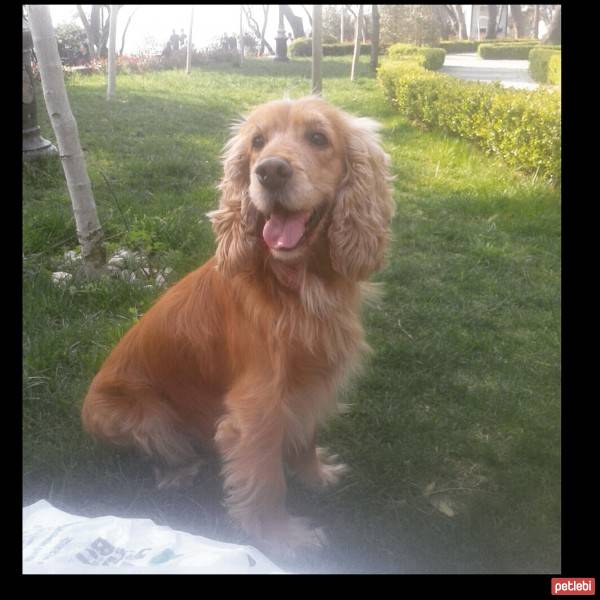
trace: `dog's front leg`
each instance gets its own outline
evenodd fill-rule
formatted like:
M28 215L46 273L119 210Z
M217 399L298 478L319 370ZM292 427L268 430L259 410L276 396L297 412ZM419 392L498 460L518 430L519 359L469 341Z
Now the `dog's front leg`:
M285 509L286 486L283 462L283 448L284 426L283 416L275 403L269 408L263 401L260 408L250 409L248 403L234 404L229 397L228 404L240 407L228 413L219 423L215 436L215 443L223 462L224 485L226 493L226 502L230 515L259 543L264 543L267 550L292 554L296 548L323 545L324 537L321 531L310 528L306 519L290 516Z

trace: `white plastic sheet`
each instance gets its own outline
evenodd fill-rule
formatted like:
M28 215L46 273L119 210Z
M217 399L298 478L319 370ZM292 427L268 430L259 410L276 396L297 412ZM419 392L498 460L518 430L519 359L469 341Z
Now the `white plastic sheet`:
M66 574L72 573L117 574L136 573L191 574L218 574L285 573L254 547L225 543L160 526L149 519L131 519L109 516L90 518L69 514L54 507L44 499L23 509L23 573Z

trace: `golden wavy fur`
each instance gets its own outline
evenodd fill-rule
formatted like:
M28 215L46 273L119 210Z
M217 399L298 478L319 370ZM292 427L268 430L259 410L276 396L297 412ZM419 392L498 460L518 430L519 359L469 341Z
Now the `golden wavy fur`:
M87 432L117 444L133 444L162 463L161 484L176 484L196 474L199 448L215 449L222 461L226 500L230 515L260 544L281 550L321 544L322 532L310 528L304 519L289 516L285 509L285 466L308 485L333 485L346 468L314 444L317 424L336 409L336 392L358 366L362 355L367 349L360 320L360 305L369 286L364 280L383 263L393 211L386 154L381 150L375 121L350 116L316 97L303 99L275 101L261 106L236 126L224 153L224 171L219 208L209 214L217 240L216 256L169 289L116 346L93 381L83 404L82 419Z

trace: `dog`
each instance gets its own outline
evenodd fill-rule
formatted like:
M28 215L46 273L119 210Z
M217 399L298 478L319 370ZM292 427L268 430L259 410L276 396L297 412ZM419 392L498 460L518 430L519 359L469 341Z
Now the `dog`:
M333 486L347 468L315 443L317 426L338 409L337 392L358 369L368 349L359 313L370 286L366 279L384 264L394 210L388 156L382 149L375 120L351 116L319 98L311 96L296 100L278 100L261 105L236 125L225 149L219 208L208 214L216 237L216 255L165 292L116 345L92 382L81 409L84 428L95 437L117 444L134 446L160 462L159 485L178 484L194 476L199 466L198 449L216 452L222 463L226 506L231 517L262 547L279 552L323 545L323 531L311 527L306 519L289 515L285 509L286 469L309 486Z

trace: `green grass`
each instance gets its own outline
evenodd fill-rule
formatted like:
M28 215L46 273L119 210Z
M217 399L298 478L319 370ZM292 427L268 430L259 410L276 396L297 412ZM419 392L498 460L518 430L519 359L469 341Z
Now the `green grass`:
M382 121L385 147L392 157L397 207L389 266L374 278L386 284L382 304L364 311L367 334L375 353L365 373L347 394L353 408L322 431L320 442L336 451L353 469L336 490L313 494L292 483L288 502L293 512L310 516L327 530L332 543L322 556L282 566L293 571L340 572L559 572L560 564L560 196L558 190L521 175L462 140L415 128L398 116L385 100L363 57L359 82L350 83L348 57L324 60L324 96L341 108ZM87 438L80 428L79 408L89 382L114 344L160 292L119 280L87 281L79 276L62 289L51 284L50 273L59 269L64 252L78 247L70 204L60 165L48 161L24 166L24 376L24 502L45 498L69 511L94 516L105 514L151 518L164 525L228 541L243 539L229 526L224 511L217 465L208 465L192 491L154 491L151 468L130 452L104 447ZM155 267L171 266L173 282L202 263L214 250L213 235L204 214L216 205L221 153L231 120L264 100L309 93L310 62L299 58L288 65L249 59L240 70L227 66L193 70L191 76L175 71L118 77L117 101L107 104L103 76L73 77L68 84L100 216L111 250L125 245L144 250ZM43 136L54 139L46 114L39 108Z

